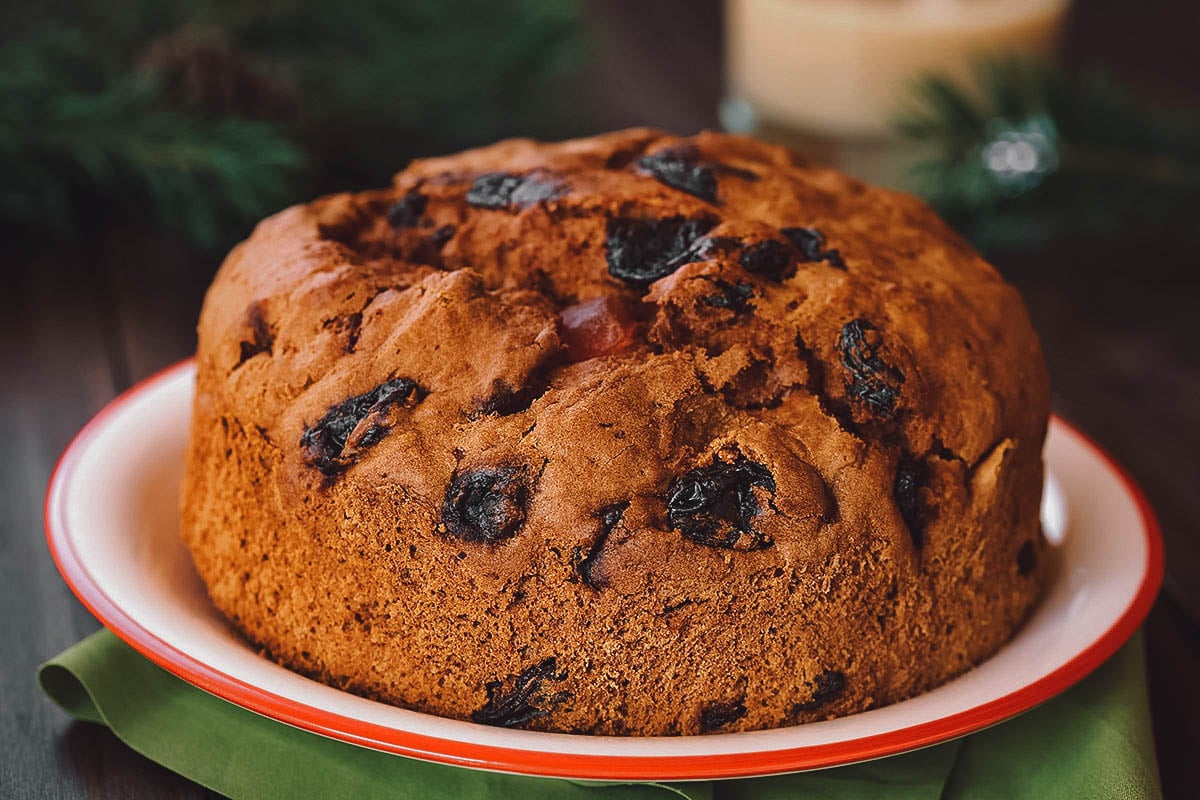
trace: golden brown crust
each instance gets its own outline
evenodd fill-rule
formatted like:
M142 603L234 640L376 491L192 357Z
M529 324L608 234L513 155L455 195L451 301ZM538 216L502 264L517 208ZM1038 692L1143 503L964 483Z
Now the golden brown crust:
M285 664L338 686L429 713L549 730L648 735L758 729L841 715L910 697L960 674L1007 642L1036 600L1043 562L1038 516L1049 385L1037 340L1017 293L919 201L795 163L787 152L743 138L707 132L687 139L637 129L550 146L521 140L412 164L387 190L329 197L276 214L230 254L209 292L199 326L197 394L184 490L183 533L214 602L244 634ZM619 332L606 338L573 326L590 317Z

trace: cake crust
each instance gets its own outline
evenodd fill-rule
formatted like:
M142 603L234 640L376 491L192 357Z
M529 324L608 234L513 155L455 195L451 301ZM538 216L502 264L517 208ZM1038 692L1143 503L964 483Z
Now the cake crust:
M1038 515L1049 391L1043 356L1019 295L919 200L798 163L787 151L741 137L706 132L687 139L642 129L553 144L517 140L409 165L386 190L330 196L271 216L228 256L207 296L199 325L197 389L183 491L182 533L215 606L270 658L335 686L416 710L490 724L607 735L668 735L769 728L838 716L905 699L943 683L989 656L1013 635L1037 599L1046 568Z

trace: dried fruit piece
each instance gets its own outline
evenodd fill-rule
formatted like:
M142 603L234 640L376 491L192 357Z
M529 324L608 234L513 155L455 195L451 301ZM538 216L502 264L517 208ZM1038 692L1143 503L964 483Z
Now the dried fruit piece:
M816 676L815 680L808 684L813 687L813 693L810 700L794 705L794 713L815 711L840 697L846 688L846 680L843 672L832 670L826 670Z
M479 468L456 474L447 489L443 504L442 517L447 532L460 539L475 543L495 543L514 536L524 523L529 499L529 489L525 469L518 467L501 467L497 468Z
M301 450L307 462L331 480L351 466L359 452L377 444L391 429L387 416L390 410L399 406L411 406L420 401L422 394L415 381L403 377L392 379L363 394L354 396L331 408L318 422L304 431L300 441ZM349 453L347 447L355 430L368 420L372 423L362 431Z
M847 269L846 265L837 249L824 250L825 237L818 229L805 227L790 227L779 230L783 235L789 239L802 256L802 260L809 262L825 261L832 267L843 270Z
M505 209L509 207L513 195L524 181L524 176L507 173L489 173L476 178L466 196L467 203L472 206L493 209Z
M410 262L430 266L440 269L445 267L442 255L442 250L446 243L454 236L457 228L453 225L443 225L424 236L410 237L395 251L398 257Z
M618 295L605 295L565 308L561 313L561 330L569 361L578 362L623 351L634 344L636 325L623 300Z
M800 253L805 261L816 261L820 260L825 240L824 235L816 229L805 227L789 227L780 230L781 234L788 238Z
M598 574L596 567L600 556L609 537L621 519L629 504L629 500L603 507L596 514L601 523L601 530L589 549L587 555L583 556L581 549L577 548L573 555L574 569L585 584L595 589L602 589L608 583L603 575Z
M715 222L710 218L690 219L680 216L659 219L614 218L607 223L605 244L607 264L610 275L638 288L644 288L655 281L673 272L679 267L699 259L691 249L698 239L714 227Z
M403 229L416 227L425 211L427 206L428 198L416 190L410 190L401 199L391 206L386 214L388 223L395 229Z
M455 225L447 224L439 227L427 238L430 245L440 250L455 234L457 229Z
M711 203L717 203L717 174L723 174L749 181L757 181L760 176L750 171L704 160L693 146L684 145L664 149L640 158L635 162L638 169L666 185L685 192Z
M747 711L743 697L731 702L714 702L706 705L702 708L700 716L700 727L702 732L711 732L719 729L743 717Z
M720 292L700 297L700 301L709 306L728 309L738 314L752 311L755 306L748 301L754 296L753 286L745 283L732 284L723 280L717 279L713 281Z
M700 544L716 548L746 550L765 549L773 544L772 538L753 528L753 520L762 510L756 488L773 496L776 486L774 478L764 465L748 460L740 452L733 461L726 461L715 455L711 465L694 469L673 481L667 496L668 521L687 538Z
M1022 576L1027 576L1033 573L1036 568L1037 560L1035 547L1032 540L1026 540L1022 545L1018 553L1017 558L1018 573Z
M690 254L697 261L703 260L715 253L730 253L739 250L743 243L741 239L735 237L721 236L704 236L696 241L690 250Z
M665 149L653 154L644 156L635 161L638 169L666 185L675 188L712 203L716 203L717 185L714 166L703 162L694 148L686 147L678 147Z
M905 377L900 370L885 363L879 355L881 337L875 327L865 319L855 319L842 326L836 346L841 354L842 365L846 372L845 389L849 396L865 404L871 412L880 417L889 418L893 415L898 396Z
M543 682L548 681L563 681L567 676L566 670L559 673L555 656L551 656L503 680L489 681L484 687L487 694L487 701L483 707L471 714L472 722L501 727L515 727L550 714L553 706L570 698L572 693L565 691L548 694L543 691Z
M902 517L907 526L914 546L920 548L923 542L923 509L920 496L920 489L928 480L928 470L925 463L905 458L898 463L893 489L893 494Z
M247 323L251 333L251 340L240 342L240 352L239 359L235 367L240 366L252 357L261 353L271 353L274 341L274 335L266 319L264 306L262 302L254 302L247 309Z
M554 176L544 173L535 172L527 175L508 173L490 173L482 175L475 179L466 196L466 200L469 205L480 208L491 209L517 210L560 197L565 191L565 187L561 180Z
M779 241L768 239L756 243L743 251L739 258L740 265L750 272L778 282L790 277L795 271L795 253L793 248Z
M488 396L478 401L475 407L467 413L468 418L474 420L488 415L507 416L527 410L537 398L544 394L549 385L541 373L535 373L528 376L526 384L522 387L515 388L503 380L498 379L493 382L491 392Z
M743 168L732 167L727 165L722 164L717 166L720 173L736 177L751 182L756 182L761 179L758 174Z
M597 514L601 521L605 535L610 534L622 518L630 503L626 500L605 507L599 510Z

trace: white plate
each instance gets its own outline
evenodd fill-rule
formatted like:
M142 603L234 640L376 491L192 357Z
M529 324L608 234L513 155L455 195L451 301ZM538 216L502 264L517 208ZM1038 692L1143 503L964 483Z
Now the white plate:
M1007 719L1063 691L1104 661L1135 631L1150 607L1162 576L1161 540L1152 513L1138 489L1100 449L1060 419L1053 419L1045 449L1050 476L1042 515L1050 537L1059 543L1059 568L1043 601L1015 639L989 660L950 683L912 699L856 715L777 730L687 737L604 737L543 733L495 728L408 711L352 695L297 675L257 655L211 606L178 533L178 496L193 388L194 366L184 361L114 399L71 443L55 471L46 497L46 524L50 546L60 570L79 598L115 633L164 668L224 699L300 728L374 748L446 763L525 774L607 780L676 780L763 775L838 765L898 753L957 737Z

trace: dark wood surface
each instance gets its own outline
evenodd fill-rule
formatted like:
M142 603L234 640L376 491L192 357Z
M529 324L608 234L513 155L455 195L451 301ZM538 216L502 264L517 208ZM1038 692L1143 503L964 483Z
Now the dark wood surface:
M71 722L39 694L33 681L36 665L99 627L58 577L43 541L40 502L54 462L73 434L116 393L158 369L191 353L202 294L220 258L190 250L170 237L125 225L77 242L10 241L0 245L6 281L0 295L0 584L0 795L7 797L204 797L210 793L129 751L104 728ZM1200 612L1196 602L1200 576L1200 360L1196 344L1200 322L1200 246L1155 239L1062 247L1031 257L1006 259L1000 266L1024 292L1047 351L1055 384L1055 407L1103 443L1141 483L1158 511L1168 543L1169 590L1160 597L1146 625L1152 709L1164 788L1168 797L1195 797L1200 720ZM685 131L711 125L720 85L716 6L700 3L681 16L679 2L652 2L637 17L597 3L589 11L600 55L589 75L597 90L598 128L646 122ZM1173 85L1134 59L1136 79L1194 99L1198 70ZM1198 15L1184 15L1185 31L1172 41L1196 41ZM1167 50L1163 64L1195 63L1194 54ZM1100 25L1091 41L1104 42L1109 29Z

